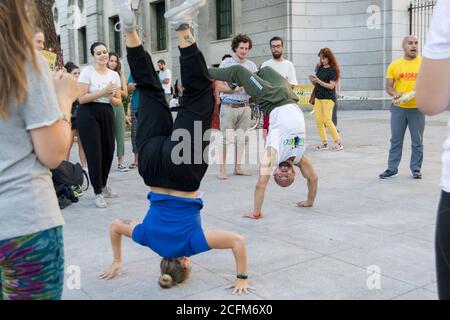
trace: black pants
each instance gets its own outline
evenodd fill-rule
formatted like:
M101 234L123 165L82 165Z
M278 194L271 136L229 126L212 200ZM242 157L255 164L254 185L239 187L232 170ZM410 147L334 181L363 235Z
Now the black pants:
M214 104L212 85L205 60L198 48L195 44L187 48L180 49L180 63L182 83L185 88L181 105L180 105L175 123L174 122L166 100L164 92L150 56L142 47L127 48L128 60L132 75L140 91L139 112L136 142L139 152L139 171L148 186L160 187L189 192L198 190L199 185L207 169L208 165L203 156L206 149L209 145L209 139L202 139L206 132L211 129ZM188 133L192 136L191 151L191 159L185 163L175 165L171 159L171 152L179 142L179 138L172 134L180 129ZM201 123L201 131L197 130Z
M111 105L102 103L90 103L79 107L77 119L79 132L80 136L87 159L90 179L92 185L95 193L97 195L102 193L102 188L106 187L114 156L115 144L115 122L114 113Z
M436 252L437 279L439 298L442 300L450 300L450 193L442 192L441 200L439 205L437 222L435 246Z

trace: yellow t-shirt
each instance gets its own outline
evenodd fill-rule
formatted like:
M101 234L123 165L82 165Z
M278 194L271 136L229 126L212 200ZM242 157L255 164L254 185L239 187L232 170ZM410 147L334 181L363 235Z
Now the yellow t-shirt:
M394 89L398 92L402 92L404 95L416 89L416 81L421 67L422 57L418 57L413 60L407 60L403 57L393 62L392 62L388 69L386 78L395 80ZM412 100L404 103L402 103L399 107L408 109L417 108L417 103L416 98Z

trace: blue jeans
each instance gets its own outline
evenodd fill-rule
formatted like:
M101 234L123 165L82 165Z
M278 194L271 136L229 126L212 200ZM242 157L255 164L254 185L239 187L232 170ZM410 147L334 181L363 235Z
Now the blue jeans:
M423 136L425 128L425 115L417 109L410 109L400 108L392 104L391 109L391 131L392 135L391 142L391 148L389 154L388 170L397 171L402 157L403 144L406 130L408 126L411 135L412 145L412 153L410 165L410 168L412 172L416 170L421 170L423 159L423 153L424 149L423 144Z

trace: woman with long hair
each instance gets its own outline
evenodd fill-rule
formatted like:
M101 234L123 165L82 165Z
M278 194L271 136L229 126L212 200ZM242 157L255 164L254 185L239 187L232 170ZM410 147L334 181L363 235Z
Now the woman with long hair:
M33 38L34 32L32 20L33 9L27 0L1 0L0 5L0 180L0 300L61 299L64 277L64 255L62 229L63 221L49 169L57 168L66 157L71 143L71 133L70 114L72 103L78 95L76 79L60 71L56 73L53 78L46 61L35 49Z
M97 208L108 208L105 198L117 198L118 194L113 191L107 184L110 170L113 162L115 145L115 124L113 108L122 105L121 92L121 83L120 76L114 71L108 69L109 56L109 52L106 45L100 42L96 42L91 47L91 53L94 59L94 64L83 69L79 78L81 89L80 105L78 113L78 127L81 139L87 158L90 180L95 192L95 204Z
M329 150L326 128L329 130L332 137L336 144L333 150L335 151L339 151L343 150L340 136L332 120L333 110L335 106L336 96L336 85L340 78L340 68L332 51L328 48L325 48L320 51L320 64L316 73L316 75L312 75L309 77L311 82L315 85L315 100L314 109L316 117L316 123L322 142L322 144L316 147L316 150Z
M130 170L124 165L125 145L125 125L127 120L124 107L122 102L121 104L113 107L113 109L115 116L115 132L117 147L118 166L117 170L120 172L127 172ZM122 69L119 55L114 52L110 52L109 56L108 68L118 73L120 77L121 81L121 99L128 99L128 92L127 83L123 73L122 74Z

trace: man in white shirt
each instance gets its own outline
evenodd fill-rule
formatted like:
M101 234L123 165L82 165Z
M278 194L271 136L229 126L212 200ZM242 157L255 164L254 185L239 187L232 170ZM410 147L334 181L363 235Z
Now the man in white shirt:
M448 17L450 16L450 2L447 0L439 0L435 9L426 44L423 53L424 57L417 83L417 96L418 106L421 111L428 115L435 115L447 111L450 106L450 21ZM444 146L442 178L441 183L442 190L436 226L435 248L436 256L436 268L438 293L441 300L450 300L450 221L449 217L450 205L450 129ZM449 117L449 128L450 128L450 119Z
M283 56L284 50L284 42L281 37L275 36L270 41L270 47L272 52L273 58L267 61L262 64L261 68L269 66L275 70L282 76L287 79L292 88L295 88L298 84L296 72L294 64ZM269 130L270 120L268 115L264 115L264 127L263 125L264 132L264 138Z
M163 60L159 60L158 63L158 67L160 71L159 73L159 77L163 88L165 92L165 95L167 103L170 104L171 97L172 91L171 92L172 73L170 69L166 66L166 62Z
M295 67L293 63L286 59L285 59L283 55L284 51L284 42L282 38L275 36L270 41L270 45L273 57L273 58L263 63L261 67L270 66L288 80L289 83L293 88L298 85L297 77Z

